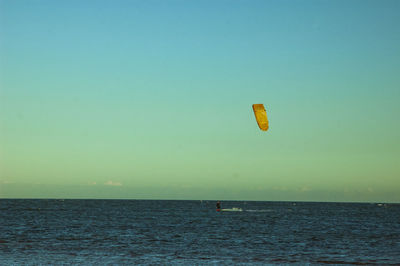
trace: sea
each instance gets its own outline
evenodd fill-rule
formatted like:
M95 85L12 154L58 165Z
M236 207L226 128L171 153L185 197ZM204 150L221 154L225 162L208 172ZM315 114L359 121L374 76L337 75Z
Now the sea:
M0 199L0 265L326 265L400 265L400 204L368 203L269 202L245 201L221 201L222 208L241 208L242 211L225 211L217 212L215 208L216 201L144 200L90 200L30 199Z

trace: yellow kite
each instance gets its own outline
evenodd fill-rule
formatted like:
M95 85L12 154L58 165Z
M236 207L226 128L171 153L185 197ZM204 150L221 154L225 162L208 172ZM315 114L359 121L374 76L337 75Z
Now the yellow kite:
M265 109L263 104L253 104L252 106L259 128L264 131L267 131L269 127L266 110Z

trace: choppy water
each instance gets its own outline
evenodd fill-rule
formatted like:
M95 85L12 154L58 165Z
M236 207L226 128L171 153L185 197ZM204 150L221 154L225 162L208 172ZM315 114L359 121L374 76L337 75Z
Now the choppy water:
M267 202L222 202L224 208L235 207L243 208L243 212L215 212L215 202L199 201L101 200L12 200L0 199L0 265L25 264L160 264L165 265L188 264L352 264L400 264L400 204L309 203Z

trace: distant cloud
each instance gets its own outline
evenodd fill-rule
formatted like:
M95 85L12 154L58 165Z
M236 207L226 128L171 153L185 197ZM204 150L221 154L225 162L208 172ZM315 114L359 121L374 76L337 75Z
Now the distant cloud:
M274 185L273 190L282 191L288 191L288 188L284 186L275 186Z
M104 185L117 186L122 186L122 183L118 182L115 182L110 180L110 181L105 182Z
M307 186L304 186L300 188L301 193L302 192L306 192L311 191L311 188Z

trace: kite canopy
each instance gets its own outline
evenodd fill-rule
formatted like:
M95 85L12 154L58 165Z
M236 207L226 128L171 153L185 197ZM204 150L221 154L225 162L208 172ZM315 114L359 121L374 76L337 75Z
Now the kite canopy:
M265 109L263 104L253 104L252 106L259 128L264 131L267 131L269 127L266 110Z

